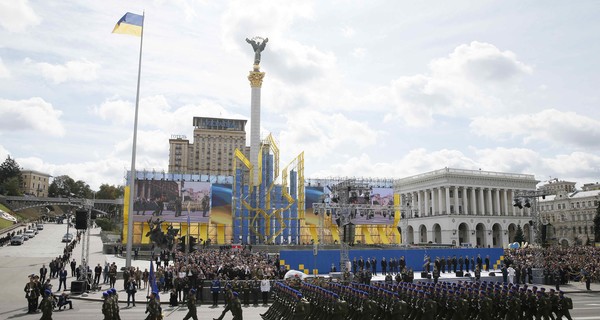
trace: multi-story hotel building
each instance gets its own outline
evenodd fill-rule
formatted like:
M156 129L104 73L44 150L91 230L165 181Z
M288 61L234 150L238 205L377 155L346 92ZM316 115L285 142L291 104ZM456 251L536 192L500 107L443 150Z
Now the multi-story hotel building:
M47 197L48 195L49 180L51 176L50 174L40 172L32 170L21 170L22 181L21 190L24 194L33 195L37 197Z
M193 144L184 136L172 136L169 140L170 151L169 152L169 172L174 173L197 174L230 176L234 175L233 168L234 153L236 148L240 150L247 156L249 151L246 145L246 134L245 127L247 120L198 117L193 118L194 131Z
M487 247L504 247L513 241L517 226L521 226L527 240L531 241L532 234L530 224L533 208L518 208L513 206L513 198L521 191L535 191L538 182L533 175L446 168L400 179L395 182L395 193L400 194L403 219L399 221L404 243L423 243L446 244Z
M575 190L575 182L561 181L556 179L539 188L550 194L540 199L538 205L542 222L546 227L546 241L555 242L562 245L584 244L589 240L594 242L594 225L593 220L600 202L600 189L596 188L598 184L585 184L583 190Z

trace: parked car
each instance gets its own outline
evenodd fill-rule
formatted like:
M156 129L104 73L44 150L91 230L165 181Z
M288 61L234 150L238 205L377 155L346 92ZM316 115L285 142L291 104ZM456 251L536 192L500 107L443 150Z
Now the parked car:
M25 240L23 235L15 235L15 236L11 238L11 245L21 245L23 244Z
M43 230L44 229L44 225L42 224L37 224L37 230Z
M64 235L62 239L62 242L71 242L73 239L73 234L69 233L68 233Z
M30 229L26 231L25 231L24 235L28 236L29 239L33 238L35 235L35 234L34 230Z

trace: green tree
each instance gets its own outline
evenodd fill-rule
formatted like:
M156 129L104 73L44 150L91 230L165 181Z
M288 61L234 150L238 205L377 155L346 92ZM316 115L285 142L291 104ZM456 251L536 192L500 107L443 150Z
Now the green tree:
M516 242L520 244L521 244L525 241L524 236L523 230L522 229L520 225L518 225L512 242Z
M12 177L5 181L2 185L2 189L4 190L4 194L8 196L20 196L22 195L21 188L21 180L20 178L15 176L16 177Z
M51 197L60 197L67 198L71 197L76 198L87 198L89 199L93 197L93 192L87 183L81 180L76 181L67 175L62 175L54 178L48 189L49 195Z
M8 155L6 159L0 166L0 193L8 195L21 195L20 189L22 182L21 169L16 161L9 156Z
M600 200L598 203L598 206L596 210L596 214L593 221L594 225L594 238L595 242L600 242Z
M97 199L109 199L113 200L122 197L124 190L123 186L113 186L115 185L101 184L99 190L94 197Z

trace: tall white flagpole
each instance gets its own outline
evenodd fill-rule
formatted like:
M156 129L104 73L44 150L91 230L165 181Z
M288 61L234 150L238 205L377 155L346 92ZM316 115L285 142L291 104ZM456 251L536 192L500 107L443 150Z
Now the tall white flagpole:
M134 122L133 138L132 155L131 168L129 180L130 197L129 198L128 222L127 231L126 258L126 266L127 268L131 267L131 259L133 235L133 216L132 214L134 207L135 188L136 172L135 166L136 158L137 132L140 90L141 66L142 58L142 50L144 29L145 13L143 11L142 27L140 41L139 59L138 70L137 85L136 100Z

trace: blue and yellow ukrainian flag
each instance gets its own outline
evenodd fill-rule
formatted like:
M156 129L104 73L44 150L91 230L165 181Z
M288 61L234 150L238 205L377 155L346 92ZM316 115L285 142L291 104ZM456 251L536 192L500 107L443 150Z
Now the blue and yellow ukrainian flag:
M144 18L142 15L135 14L128 12L117 22L115 27L112 32L113 33L128 34L137 36L141 36Z

